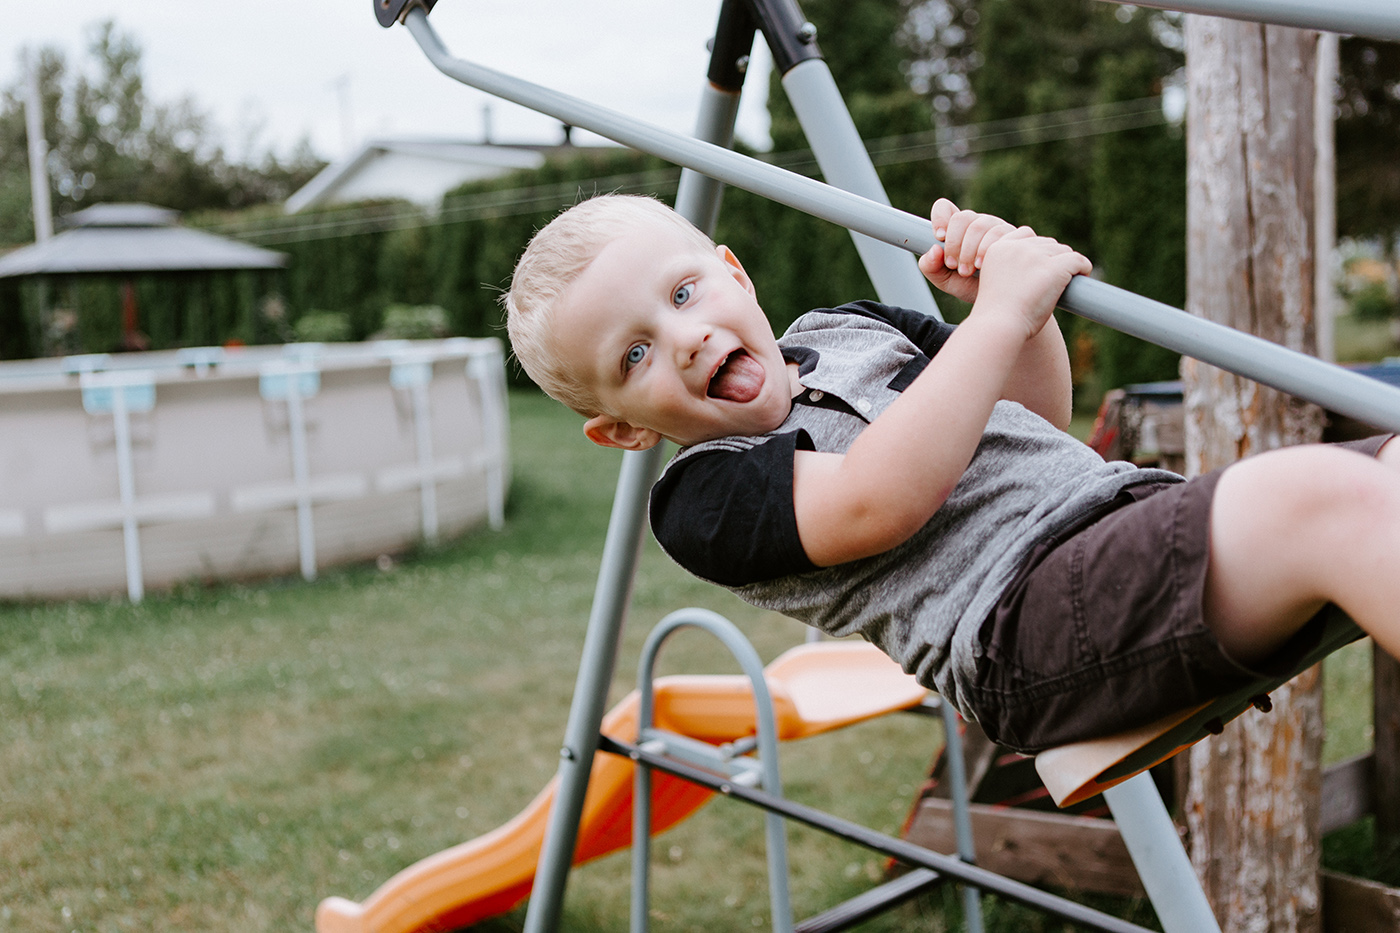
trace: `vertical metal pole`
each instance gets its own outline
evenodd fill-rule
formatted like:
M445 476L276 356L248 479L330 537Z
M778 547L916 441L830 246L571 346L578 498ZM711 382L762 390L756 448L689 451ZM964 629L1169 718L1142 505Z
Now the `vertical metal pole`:
M944 725L948 770L951 781L951 795L954 805L955 834L959 858L971 864L975 862L975 848L969 808L970 800L958 715L947 701L939 699L939 708ZM983 933L984 928L979 889L965 883L962 887L966 933Z
M434 544L438 541L439 525L436 492L436 471L433 454L430 394L435 356L421 351L404 350L392 361L390 371L390 384L393 389L408 391L412 410L420 500L420 525L424 542Z
M468 375L477 383L482 409L482 427L486 449L485 468L488 503L488 524L494 531L504 527L505 477L508 465L506 381L503 356L499 353L474 354L467 359L466 368Z
M112 394L112 409L122 520L126 572L129 598L134 603L140 603L144 596L144 588L138 523L135 508L134 470L128 405L125 385L113 385L110 390Z
M305 417L301 392L300 371L293 371L286 374L288 422L294 481L297 499L297 521L300 568L303 578L309 582L315 580L317 575L313 521Z
M1106 800L1165 933L1219 933L1220 928L1197 878L1172 821L1149 773L1142 772L1132 778L1105 791Z
M718 217L724 186L722 182L689 169L683 169L677 195L675 209L707 233L713 233ZM726 147L732 145L734 128L739 104L738 96L707 86L703 91L696 136Z
M432 441L431 409L429 402L429 385L432 375L432 364L427 362L427 378L415 381L411 387L411 393L414 417L418 465L420 470L420 503L422 532L426 543L433 544L437 543L439 533Z
M663 457L663 444L650 450L624 454L583 649L560 758L558 788L547 825L524 927L526 933L550 933L560 928L564 890L567 883L592 762L595 753L640 548L649 486L659 471Z
M884 205L891 203L825 61L818 57L797 63L781 77L782 82L827 183ZM852 238L880 301L916 310L942 319L928 283L918 269L915 257L907 250L852 232Z
M650 886L649 882L652 774L649 767L636 762L634 769L633 837L631 860L632 871L629 933L647 933L649 925ZM651 688L650 683L639 683L639 690L643 691L643 714L639 716L639 731L652 728L652 720L645 700Z
M525 921L525 933L543 933L559 929L564 892L577 839L578 826L613 672L645 525L649 487L659 473L665 451L664 444L642 452L630 452L624 455L581 661L561 755L557 793L550 815ZM683 171L675 209L696 224L709 222L716 214L714 206L722 188L688 169ZM729 95L706 88L697 125L699 132L731 139L737 102Z

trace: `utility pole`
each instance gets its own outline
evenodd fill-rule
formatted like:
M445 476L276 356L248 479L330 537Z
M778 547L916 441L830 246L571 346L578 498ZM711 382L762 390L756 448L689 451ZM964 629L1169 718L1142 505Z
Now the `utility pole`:
M47 163L48 152L44 129L42 103L38 79L39 57L26 50L22 57L22 66L25 73L26 91L26 100L25 104L32 205L36 242L43 242L53 235L52 207L48 180Z
M342 143L342 154L346 159L351 155L354 144L354 135L350 88L351 75L347 72L336 78L332 84L336 91L338 100Z

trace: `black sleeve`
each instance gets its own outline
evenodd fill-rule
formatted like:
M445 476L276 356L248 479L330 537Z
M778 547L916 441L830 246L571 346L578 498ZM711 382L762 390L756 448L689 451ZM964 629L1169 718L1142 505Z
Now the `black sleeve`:
M811 442L803 430L781 434L754 448L743 451L718 451L691 456L668 469L651 491L650 520L655 537L669 555L692 574L721 584L738 586L816 569L801 547L797 531L793 497L793 460L797 448L811 449Z
M955 326L919 312L866 300L862 300L845 304L832 310L839 312L852 313L882 321L901 331L930 359L935 355L955 330Z

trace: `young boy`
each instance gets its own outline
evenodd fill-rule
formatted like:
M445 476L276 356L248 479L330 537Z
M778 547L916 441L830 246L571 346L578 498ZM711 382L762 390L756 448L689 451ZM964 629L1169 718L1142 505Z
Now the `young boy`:
M1327 601L1338 603L1392 655L1400 651L1400 450L1377 437L1350 450L1314 445L1269 452L1188 483L1173 473L1104 460L1063 432L1070 415L1069 366L1052 308L1072 277L1091 271L1087 259L1056 241L940 199L930 213L938 245L919 260L932 284L973 305L967 320L955 328L913 312L863 302L807 313L776 341L739 259L655 200L607 195L582 202L539 231L521 257L505 300L514 352L544 390L585 416L585 435L604 446L640 451L668 438L682 447L652 491L650 523L663 549L689 571L836 636L861 634L979 723L996 742L1027 752L1142 725L1290 664L1316 641L1314 617Z

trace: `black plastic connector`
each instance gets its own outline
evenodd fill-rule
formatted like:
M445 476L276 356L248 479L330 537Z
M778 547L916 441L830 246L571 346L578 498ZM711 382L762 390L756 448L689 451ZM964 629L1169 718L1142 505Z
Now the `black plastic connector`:
M715 34L710 47L711 55L707 78L713 86L728 93L737 93L741 90L750 57L758 25L751 15L747 0L722 0Z
M437 0L373 0L376 18L381 27L388 28L401 21L408 10L416 6L423 8L425 13L430 13Z
M795 0L747 0L752 14L765 37L771 52L775 68L779 75L784 75L795 66L804 61L822 57L817 44L816 29L805 18Z

